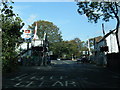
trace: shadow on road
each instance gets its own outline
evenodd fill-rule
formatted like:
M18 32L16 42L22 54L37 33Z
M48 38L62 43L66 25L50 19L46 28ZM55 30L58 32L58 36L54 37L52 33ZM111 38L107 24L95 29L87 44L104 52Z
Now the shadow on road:
M74 61L68 60L64 61L60 61L54 60L51 65L47 66L24 66L20 67L20 69L16 72L12 74L5 76L3 76L3 88L13 88L17 89L24 88L28 89L33 88L37 89L40 88L78 88L82 89L89 88L120 88L120 74L118 74L111 72L104 68L99 67L95 65L87 63L88 64L80 63L78 64Z

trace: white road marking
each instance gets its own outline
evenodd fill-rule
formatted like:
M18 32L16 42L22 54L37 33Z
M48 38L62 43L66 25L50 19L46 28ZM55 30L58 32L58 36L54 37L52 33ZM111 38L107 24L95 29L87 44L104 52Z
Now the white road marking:
M29 79L34 79L36 77L34 76Z
M19 79L20 78L27 75L28 74L25 74L18 76L10 80L12 80Z
M76 86L76 83L73 81L65 81L65 86L68 87L68 85L72 86L70 85Z
M70 64L70 63L66 61L62 61L66 64Z
M57 63L53 61L50 63L56 64L57 64Z
M32 81L27 85L24 87L28 87L32 84L33 84L34 81Z
M28 76L23 77L17 80L19 80L20 81L32 75L35 75L37 73L33 73L29 75L27 73L26 75Z
M60 86L64 86L62 82L58 81L54 83L53 82L52 86L55 86L59 84Z
M43 76L39 79L42 80L43 80L45 76Z
M53 76L51 76L50 79L53 79Z
M20 82L16 84L13 86L15 87L21 84L23 82Z
M18 80L20 81L28 77L28 75L19 79Z
M43 85L44 81L42 81L39 86L40 87Z

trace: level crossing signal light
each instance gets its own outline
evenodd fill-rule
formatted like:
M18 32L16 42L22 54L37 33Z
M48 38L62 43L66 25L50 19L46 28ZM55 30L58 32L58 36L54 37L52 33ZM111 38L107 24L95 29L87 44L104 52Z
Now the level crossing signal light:
M101 46L100 49L101 52L105 52L103 51L107 52L108 50L108 46Z

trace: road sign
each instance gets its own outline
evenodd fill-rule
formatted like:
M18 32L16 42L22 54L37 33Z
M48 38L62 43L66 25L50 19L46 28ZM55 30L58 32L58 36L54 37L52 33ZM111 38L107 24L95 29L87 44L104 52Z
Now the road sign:
M27 34L31 34L31 30L24 30L24 33Z
M24 31L23 33L23 37L26 41L26 39L31 39L31 33L32 35L31 30L22 30Z
M26 35L25 33L24 38L27 39L31 38L31 35L27 34Z

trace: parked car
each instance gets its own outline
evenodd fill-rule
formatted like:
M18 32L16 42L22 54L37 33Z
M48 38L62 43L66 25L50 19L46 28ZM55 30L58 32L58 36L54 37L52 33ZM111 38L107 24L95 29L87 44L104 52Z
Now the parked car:
M59 58L57 58L57 60L62 60Z

